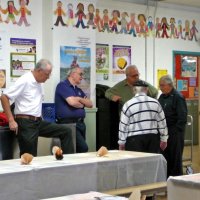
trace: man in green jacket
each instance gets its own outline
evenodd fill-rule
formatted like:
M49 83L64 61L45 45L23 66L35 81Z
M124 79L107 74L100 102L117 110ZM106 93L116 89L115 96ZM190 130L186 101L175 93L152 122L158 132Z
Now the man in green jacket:
M121 109L125 102L126 102L136 95L134 94L136 93L134 88L133 83L139 80L139 72L136 66L135 65L131 65L127 67L125 71L126 77L126 78L107 90L105 94L106 97L110 100L115 102L119 102L119 106L120 110L118 111L121 111ZM148 91L147 95L154 98L157 98L158 92L158 91L155 87L150 84L146 82L148 86Z

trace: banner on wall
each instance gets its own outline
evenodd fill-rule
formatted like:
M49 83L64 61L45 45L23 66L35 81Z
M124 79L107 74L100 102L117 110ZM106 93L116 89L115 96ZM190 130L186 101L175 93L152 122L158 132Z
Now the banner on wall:
M158 83L157 87L159 88L159 81L162 76L167 75L168 72L167 69L158 69L157 72L157 83Z
M13 81L17 78L21 76L32 69L34 69L36 62L36 40L34 39L13 38L10 38L11 53L10 54L10 71L11 77Z
M114 81L118 81L124 78L125 71L126 67L130 65L131 63L131 46L127 46L113 45L113 67L112 71L113 75L113 79Z
M84 75L80 85L79 86L85 93L90 99L90 81L91 61L91 52L90 48L77 47L69 46L61 46L60 49L60 80L62 80L66 79L67 73L69 69L75 67L79 67L83 69L84 73Z
M198 89L199 85L198 81L199 77L198 72L199 68L198 67L200 62L198 58L198 56L186 55L182 55L178 54L176 55L175 56L174 77L176 81L176 86L177 90L181 92L185 98L190 99L197 99L198 97Z
M109 80L109 45L107 44L96 44L96 80L99 81L104 81Z

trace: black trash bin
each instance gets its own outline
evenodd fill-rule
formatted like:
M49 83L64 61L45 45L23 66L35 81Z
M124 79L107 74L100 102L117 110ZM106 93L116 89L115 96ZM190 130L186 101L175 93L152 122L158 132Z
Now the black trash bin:
M117 144L118 138L119 119L118 104L118 103L108 100L105 96L105 92L109 87L105 85L97 84L96 87L96 105L98 109L97 111L96 120L96 145L97 151L101 146L105 146L110 150L114 149L118 149L118 142Z
M0 160L4 160L13 159L13 147L14 143L15 135L12 131L10 131L9 127L5 126L6 127L0 126Z

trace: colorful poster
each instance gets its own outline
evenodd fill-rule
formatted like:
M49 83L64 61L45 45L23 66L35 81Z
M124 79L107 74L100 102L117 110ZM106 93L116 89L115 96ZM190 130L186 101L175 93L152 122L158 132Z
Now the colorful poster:
M6 70L4 69L0 69L0 88L6 88Z
M167 69L158 69L157 72L157 77L158 89L159 87L159 81L162 76L167 75L168 72Z
M11 76L12 78L17 77L19 77L32 69L34 69L36 61L35 54L23 53L11 53L10 57L11 61L11 65L10 63L11 69Z
M183 77L197 77L197 57L191 56L182 56L181 75Z
M36 41L35 39L31 39L15 38L10 38L11 52L24 53L31 53L36 54Z
M96 80L98 81L102 81L109 80L109 46L106 44L96 44Z
M115 77L118 77L118 75L123 75L123 79L124 78L125 70L125 68L131 64L131 46L125 46L113 45L113 78L116 79L120 79ZM121 76L120 77L121 80Z
M90 98L90 79L91 61L91 52L90 48L75 47L69 46L61 46L60 49L60 80L62 80L66 79L66 75L69 69L75 67L79 67L83 69L84 70L84 74L83 79L79 87L84 91L88 98Z
M13 38L12 38L10 38L11 53L10 54L10 66L11 78L15 78L19 77L28 71L34 68L36 63L36 40L34 39Z
M180 91L187 91L188 89L188 80L177 80L177 90Z
M197 98L198 96L198 87L189 87L189 98Z

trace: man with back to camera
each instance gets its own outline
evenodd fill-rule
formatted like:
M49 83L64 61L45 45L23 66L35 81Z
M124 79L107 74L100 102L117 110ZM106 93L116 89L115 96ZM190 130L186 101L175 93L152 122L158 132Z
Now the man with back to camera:
M167 75L160 77L159 83L160 89L162 92L158 100L160 103L164 111L166 118L168 130L169 134L168 145L166 149L163 153L164 156L167 161L167 176L176 176L183 175L182 157L183 153L184 145L184 139L185 129L187 121L187 107L185 99L174 87L172 78L168 75Z
M18 140L20 151L20 156L25 153L29 153L33 155L33 156L37 156L37 152L38 136L47 137L59 137L61 141L61 147L64 154L70 153L74 152L71 129L70 129L65 126L61 126L57 124L48 122L42 120L41 112L42 112L43 91L42 84L50 77L52 70L52 65L49 61L45 59L41 59L35 66L34 70L30 71L18 78L14 85L9 88L5 90L1 96L1 100L2 106L8 118L9 122L9 129L15 132ZM13 101L15 104L14 115L12 114L10 106L10 101Z
M119 138L118 142L120 150L137 151L141 152L158 153L160 147L163 152L167 145L168 134L166 122L164 113L161 106L157 100L148 96L147 97L148 90L148 86L146 82L139 80L133 83L134 88L135 86L135 96L130 100L125 103L123 107L121 112L121 116L119 126Z
M55 100L56 116L58 123L76 123L76 152L79 153L87 152L88 150L88 146L85 140L86 140L86 126L84 122L85 115L85 111L84 107L91 108L92 108L93 105L91 100L87 98L86 94L81 90L78 86L83 78L83 70L79 67L72 67L74 68L70 68L67 74L67 78L59 83L58 84L56 88L55 95Z
M120 106L120 110L118 111L121 111L121 109L125 102L126 102L132 98L135 94L133 83L139 80L139 72L136 66L134 65L129 65L125 70L125 72L126 78L115 85L107 90L105 94L106 97L110 100L115 102L119 102ZM148 86L148 93L147 95L151 97L156 98L158 94L158 90L153 86L150 84L146 82L145 82Z

